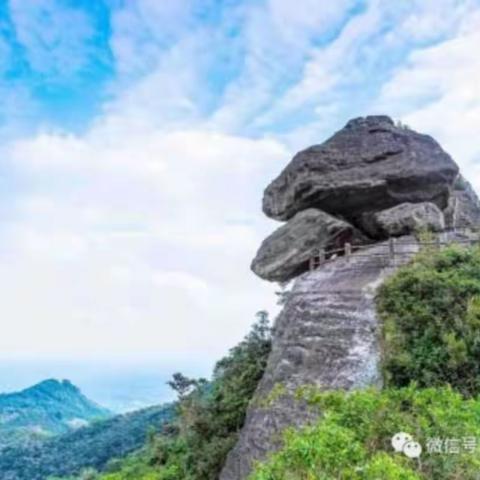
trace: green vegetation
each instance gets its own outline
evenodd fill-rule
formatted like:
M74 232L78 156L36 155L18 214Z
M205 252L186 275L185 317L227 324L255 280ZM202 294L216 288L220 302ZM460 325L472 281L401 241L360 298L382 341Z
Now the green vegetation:
M171 385L179 394L179 436L175 441L170 453L164 442L160 443L158 463L163 464L166 472L173 472L172 477L168 475L164 478L179 478L196 480L207 479L216 480L225 460L227 454L237 440L237 434L243 423L248 404L264 371L270 348L270 331L266 314L261 312L259 320L244 340L230 351L228 355L216 364L211 384L201 380L192 383L190 391L185 391L177 374Z
M83 469L90 467L97 469L104 469L111 459L124 456L138 449L144 445L148 437L162 429L163 425L172 420L175 414L173 405L154 407L100 421L66 434L57 436L45 441L23 447L8 447L0 452L0 470L3 478L37 480L44 480L50 476L63 476L77 474ZM87 469L81 480L89 480L93 475L92 470Z
M238 433L243 424L247 408L259 381L263 374L271 346L269 322L267 312L258 312L258 320L243 341L230 350L229 354L218 362L214 369L212 381L190 379L179 373L175 374L169 385L178 393L177 420L170 425L168 434L152 435L144 448L116 465L110 464L106 473L98 476L98 480L217 480L227 454L236 441Z
M52 436L65 433L94 420L105 419L111 417L112 413L91 401L83 395L79 389L67 380L61 381L50 379L19 392L7 394L0 394L0 449L9 446L24 445L37 442Z
M452 246L440 252L425 251L410 265L402 269L381 287L378 299L379 310L384 322L384 365L386 384L393 387L402 387L415 380L420 388L449 384L467 396L480 394L480 248L462 248L458 246Z
M314 425L298 431L292 429L286 432L284 448L272 456L269 461L257 467L249 480L417 480L478 479L480 460L479 454L463 447L463 439L474 437L480 440L480 399L464 399L461 394L447 387L420 390L414 385L401 389L388 389L384 391L369 390L350 393L340 392L320 393L316 391L305 391L300 394L311 406L322 412L323 418ZM393 435L399 432L409 432L425 449L420 459L410 459L402 453L395 453L390 443ZM428 453L428 444L436 439L457 439L460 443L460 453Z
M449 480L453 479L472 480L479 478L480 458L478 449L461 447L465 439L473 439L480 444L480 248L465 248L451 246L441 251L427 249L385 283L378 293L378 308L384 323L384 366L386 390L378 391L320 393L309 389L298 393L323 415L316 424L300 430L290 430L285 433L284 447L264 464L258 465L250 480ZM420 458L412 459L401 453L396 453L389 442L397 432L409 432L423 447L424 451ZM441 451L429 451L433 441ZM454 451L448 451L447 442L453 442Z
M480 469L480 293L480 249L451 246L442 251L426 250L387 281L379 291L378 308L384 323L384 367L386 388L382 391L373 389L354 392L322 392L309 388L300 389L298 397L322 415L317 422L298 430L292 429L285 431L283 448L257 467L248 480L477 480ZM264 311L248 336L215 366L212 381L190 379L179 373L168 383L178 394L176 419L160 434L151 433L145 447L123 460L109 463L101 474L84 470L81 480L217 480L219 473L244 421L246 410L264 370L271 345L267 316ZM406 431L424 448L420 458L409 458L402 452L395 452L391 444L392 435ZM275 401L276 390L267 401Z

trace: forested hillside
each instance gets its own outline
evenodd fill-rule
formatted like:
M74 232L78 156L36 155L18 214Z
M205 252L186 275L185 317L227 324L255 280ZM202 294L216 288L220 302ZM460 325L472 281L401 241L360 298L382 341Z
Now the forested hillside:
M115 480L217 480L228 453L237 440L239 431L243 424L246 410L264 370L271 345L269 321L266 312L258 312L258 321L243 341L230 350L229 354L216 363L211 382L201 379L190 379L179 373L174 375L170 385L178 393L178 402L176 408L177 417L162 434L150 436L145 446L134 454L121 461L108 466L105 473L99 475L90 469L86 470L79 478L84 479Z
M50 379L19 392L0 395L0 448L17 444L27 443L67 432L86 425L93 420L105 419L114 415L106 409L101 407L84 396L79 389L67 380L61 381Z
M97 469L103 469L111 459L122 457L144 445L149 434L153 434L161 429L166 423L171 421L175 413L172 405L153 407L128 414L116 416L107 420L95 422L91 425L66 434L55 437L46 441L23 447L9 447L0 452L0 471L2 480L44 480L51 476L65 476L79 473L84 469L90 467Z

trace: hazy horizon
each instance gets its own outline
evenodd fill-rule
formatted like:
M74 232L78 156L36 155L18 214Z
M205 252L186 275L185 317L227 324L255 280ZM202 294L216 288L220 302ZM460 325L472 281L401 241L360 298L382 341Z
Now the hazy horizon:
M198 362L180 362L167 365L166 361L152 359L148 362L122 361L99 362L93 359L72 361L71 359L38 361L21 359L14 360L2 359L0 363L0 394L17 392L51 378L59 380L68 380L78 387L90 399L116 413L122 413L169 402L175 400L175 394L166 383L177 370L195 378L209 376L212 366L209 364L199 365Z

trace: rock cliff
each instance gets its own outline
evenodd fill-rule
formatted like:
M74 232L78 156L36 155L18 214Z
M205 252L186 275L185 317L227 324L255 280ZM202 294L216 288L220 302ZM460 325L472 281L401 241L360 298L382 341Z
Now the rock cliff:
M450 228L478 225L480 221L480 204L472 188L459 174L457 165L433 138L393 124L388 116L375 116L352 120L340 131L324 143L301 151L265 191L262 208L269 217L287 222L264 241L252 264L253 271L266 280L284 282L296 278L292 289L286 296L284 307L275 324L272 350L266 371L248 411L245 423L238 442L228 457L219 480L241 480L247 477L255 461L260 460L279 446L281 432L288 426L300 426L312 419L312 414L293 397L299 386L314 385L322 389L353 389L382 384L380 364L382 356L380 338L381 327L375 309L375 292L384 279L418 252L420 247L414 234L419 230L441 231ZM327 251L325 262L313 271L309 271L309 260L317 248ZM353 254L345 256L337 253L328 258L328 249L341 249L346 242L353 245ZM456 233L442 233L445 238ZM390 237L398 237L393 244Z

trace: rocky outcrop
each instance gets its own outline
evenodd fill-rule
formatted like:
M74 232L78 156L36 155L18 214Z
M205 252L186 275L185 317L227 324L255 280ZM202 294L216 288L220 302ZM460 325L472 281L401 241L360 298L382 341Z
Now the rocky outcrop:
M450 189L458 173L458 166L433 138L402 127L397 127L388 116L372 116L353 120L323 144L313 146L297 154L280 175L266 189L263 201L263 209L266 215L277 220L287 220L298 212L311 207L318 208L336 216L340 215L350 221L354 221L357 215L367 211L383 210L402 203L432 202L442 209L447 207Z
M318 249L331 250L342 247L345 242L356 243L363 241L364 237L358 230L348 223L316 209L308 209L297 214L284 225L278 229L265 239L252 263L251 269L260 277L270 281L285 282L308 270L309 266L309 260Z
M248 411L238 442L229 455L219 480L245 480L256 460L261 460L280 445L282 431L288 426L301 426L315 418L314 414L292 397L300 386L313 385L321 389L353 389L381 385L379 323L374 302L376 288L400 265L408 261L419 249L418 240L410 234L423 229L440 231L447 227L475 226L480 224L480 204L474 191L458 174L458 166L431 137L395 125L389 117L375 116L353 120L326 142L298 153L280 175L265 191L263 208L268 217L288 221L264 241L252 264L253 271L262 278L272 281L284 281L298 277L275 324L272 348L266 371ZM315 249L342 249L346 242L357 245L354 249L345 248L346 256L328 257L316 270L305 272ZM444 240L470 233L440 233ZM399 237L394 241L385 241L392 236Z
M354 254L349 258L343 257L327 263L320 269L304 274L297 279L285 305L276 322L272 350L265 373L249 409L239 441L229 455L219 480L241 480L247 477L254 462L263 459L280 445L281 433L287 426L301 426L316 418L306 407L292 398L299 386L314 385L323 389L351 389L382 385L382 377L380 367L380 325L375 309L374 297L377 288L386 277L418 251L418 245L413 237L405 237L398 240L397 249L398 256L395 265L389 261L388 243L381 243L370 248ZM280 394L272 395L276 390Z
M436 205L428 202L414 204L410 203L404 203L386 210L370 214L363 215L363 223L372 236L382 238L396 236L407 235L412 233L419 232L424 229L434 232L438 232L445 229L445 225L444 214Z
M450 197L448 206L445 212L446 226L449 228L462 228L476 226L480 226L480 202L475 192L468 181L467 182L460 174L454 185L452 193Z

